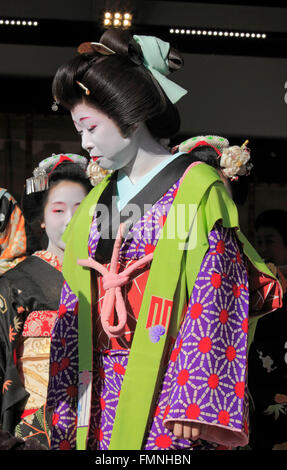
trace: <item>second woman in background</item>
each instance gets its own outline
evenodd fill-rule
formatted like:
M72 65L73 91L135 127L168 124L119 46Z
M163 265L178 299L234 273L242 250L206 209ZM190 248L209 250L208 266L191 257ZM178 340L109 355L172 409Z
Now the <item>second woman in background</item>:
M86 174L87 161L85 157L72 154L66 155L55 155L42 161L34 172L36 176L27 180L26 187L27 192L23 198L23 210L26 221L33 228L33 232L40 228L43 235L43 249L34 253L16 266L5 273L0 279L0 339L1 425L2 429L25 439L35 437L49 448L49 437L48 418L45 407L49 373L50 341L51 332L57 315L60 293L63 285L62 266L65 245L61 239L62 234L83 199L92 187Z

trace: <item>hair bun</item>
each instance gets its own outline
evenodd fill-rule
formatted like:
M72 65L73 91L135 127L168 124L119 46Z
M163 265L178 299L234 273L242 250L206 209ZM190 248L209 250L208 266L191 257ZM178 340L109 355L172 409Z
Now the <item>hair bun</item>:
M172 72L180 69L184 64L184 60L180 53L175 48L171 47L169 52L168 59L168 65L170 72Z
M130 38L129 44L128 47L128 51L129 59L137 65L139 65L143 64L144 60L144 58L141 47L140 46L133 38Z
M123 57L130 60L137 65L141 65L144 59L143 54L139 45L131 36L129 32L120 30L113 29L109 29L100 37L100 42L109 48Z

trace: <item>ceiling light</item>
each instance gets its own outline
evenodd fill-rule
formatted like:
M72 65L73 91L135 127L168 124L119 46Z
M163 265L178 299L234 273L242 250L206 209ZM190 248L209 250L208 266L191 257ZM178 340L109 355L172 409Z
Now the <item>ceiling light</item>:
M0 21L0 25L9 26L21 26L19 25L26 26L38 26L38 21L28 20L10 19L5 19L1 18Z
M118 11L114 12L108 11L104 13L103 24L106 28L113 26L118 28L127 29L131 27L132 23L132 14L128 12L124 12Z
M191 29L193 30L183 28L179 29L180 28L170 28L169 30L170 34L179 34L179 33L183 35L185 34L189 35L190 34L200 36L217 36L227 38L235 38L233 37L239 38L266 39L267 35L264 33L256 33L244 32L222 31L210 30L202 29L204 30L198 29Z

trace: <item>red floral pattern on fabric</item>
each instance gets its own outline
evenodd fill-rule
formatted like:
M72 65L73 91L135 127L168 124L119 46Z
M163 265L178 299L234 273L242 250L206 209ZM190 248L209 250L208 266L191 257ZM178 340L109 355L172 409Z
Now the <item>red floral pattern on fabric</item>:
M34 311L29 314L24 324L23 333L22 331L22 336L27 337L41 337L45 336L50 337L52 333L53 326L57 317L57 311Z
M57 317L57 311L32 311L28 316L24 324L22 336L27 337L43 337L45 336L50 337L52 333L53 326ZM49 263L56 269L61 272L62 270L62 263L56 255L45 250L34 252L32 256L36 256Z

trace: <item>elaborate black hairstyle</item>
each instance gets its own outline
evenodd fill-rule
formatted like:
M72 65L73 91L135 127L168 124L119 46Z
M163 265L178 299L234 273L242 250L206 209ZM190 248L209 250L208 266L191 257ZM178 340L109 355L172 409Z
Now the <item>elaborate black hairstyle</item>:
M53 81L52 90L53 95L66 109L71 110L79 103L83 101L109 116L117 124L124 137L128 136L140 122L145 122L152 135L157 138L173 137L178 131L180 126L180 118L177 109L168 98L156 80L143 64L143 57L140 47L127 31L109 29L100 37L100 42L117 53L109 55L104 55L96 51L80 54L61 66L56 73ZM168 60L170 71L178 69L183 65L183 60L177 51L171 47ZM89 92L88 96L77 82L81 83L88 88Z
M220 164L220 159L215 149L208 145L204 145L196 147L189 152L189 154L191 158L191 163L193 162L200 161L205 163L219 170L221 169Z
M41 224L43 221L44 211L50 190L62 181L74 182L82 185L87 193L93 188L88 177L84 169L78 164L64 161L55 168L48 176L48 189L44 191L34 192L26 195L25 187L22 197L22 210L25 220L30 238L31 252L40 249L46 248L48 239L46 235L41 228Z

